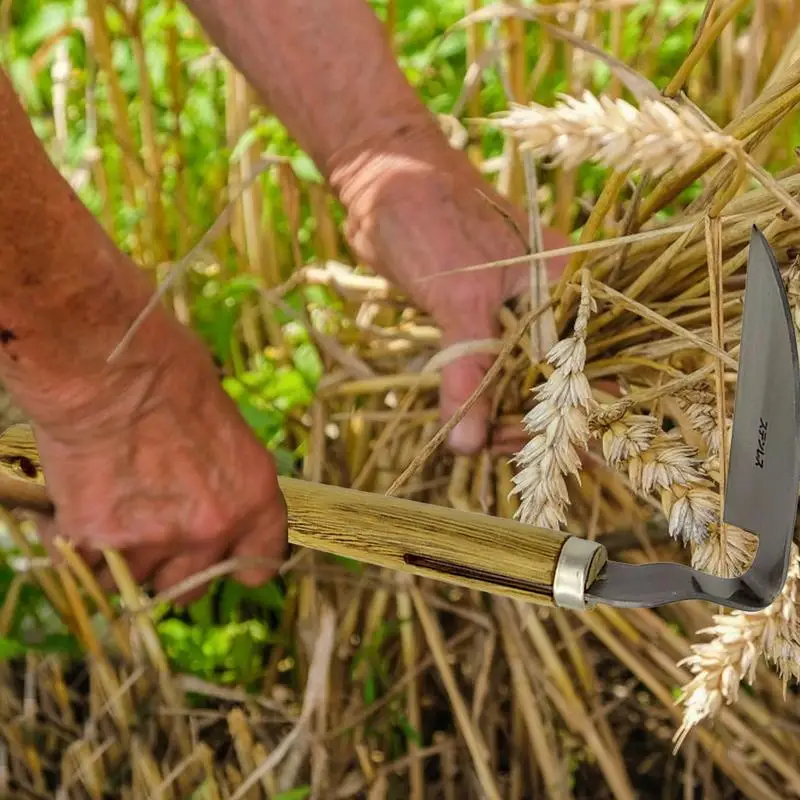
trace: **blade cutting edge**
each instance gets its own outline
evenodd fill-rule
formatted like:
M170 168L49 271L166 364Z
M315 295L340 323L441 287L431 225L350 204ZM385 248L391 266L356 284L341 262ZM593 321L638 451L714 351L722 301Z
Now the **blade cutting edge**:
M754 225L750 241L729 466L724 509L724 521L759 536L758 550L751 569L761 574L770 585L782 584L785 578L797 511L798 489L800 481L800 371L794 323L777 262L762 232Z

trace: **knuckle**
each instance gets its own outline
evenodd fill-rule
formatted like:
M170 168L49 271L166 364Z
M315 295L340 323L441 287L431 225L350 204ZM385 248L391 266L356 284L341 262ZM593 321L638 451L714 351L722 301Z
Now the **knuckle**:
M199 543L210 544L225 536L233 526L234 516L229 509L227 504L218 499L211 498L204 501L198 510L192 529L193 537Z

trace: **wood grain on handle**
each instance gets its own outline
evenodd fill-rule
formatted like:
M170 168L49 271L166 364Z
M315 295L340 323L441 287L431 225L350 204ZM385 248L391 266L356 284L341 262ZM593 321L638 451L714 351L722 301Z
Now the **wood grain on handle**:
M370 493L281 477L279 481L287 503L291 541L295 544L401 571L434 578L480 590L552 605L552 589L555 570L567 534L531 527L511 520Z
M289 539L293 544L383 567L540 604L553 605L553 583L557 563L568 534L525 525L512 520L280 476L279 483L288 507ZM47 513L53 512L41 472L33 432L28 426L15 425L0 434L0 504L10 508L22 508Z

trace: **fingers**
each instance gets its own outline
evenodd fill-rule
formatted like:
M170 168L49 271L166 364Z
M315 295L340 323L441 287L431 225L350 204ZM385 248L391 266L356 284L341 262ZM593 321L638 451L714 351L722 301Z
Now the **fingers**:
M248 535L241 538L233 550L233 557L253 565L236 571L233 577L242 584L253 588L263 585L273 578L289 554L290 546L284 532L272 522L261 526L255 526Z
M192 579L201 579L204 572L222 561L229 555L248 565L234 572L233 578L247 586L258 587L272 579L288 556L289 547L285 522L285 506L276 513L260 514L257 523L242 524L243 534L237 538L232 532L213 543L202 547L180 546L180 554L174 556L176 537L171 537L168 544L160 546L150 544L119 551L136 584L149 584L158 593L169 592L183 582L191 584L186 591L170 600L180 607L201 598L208 588L210 580L195 583ZM103 591L111 594L119 590L101 550L81 543L74 546L76 553L81 557ZM61 563L63 559L55 541L64 535L55 518L32 514L42 543L54 563ZM185 543L185 537L179 539Z
M249 565L234 572L232 578L247 586L256 587L263 585L273 578L284 561L288 552L288 543L284 537L276 536L268 524L248 528L247 534L240 539L230 552L230 557ZM202 580L203 573L226 558L227 550L222 547L210 547L178 556L163 563L152 576L152 587L159 593L171 592L184 582L191 584L180 595L170 598L172 602L179 606L193 602L201 598L208 588L210 580Z
M527 263L519 265L513 265L505 268L503 280L504 284L503 295L506 300L528 292L530 288L530 267ZM546 228L542 231L543 250L552 250L564 248L571 244L569 238L557 230ZM546 265L546 273L548 281L557 281L563 273L569 260L569 256L563 255L548 258Z
M103 591L110 593L116 590L116 584L103 556L102 550L74 542L62 529L56 517L29 512L28 516L34 522L39 539L52 561L56 565L64 563L62 552L56 545L56 539L63 539L71 542L75 552L94 576L98 584Z
M449 420L479 387L494 359L488 354L477 354L463 357L445 366L442 371L442 382L440 390L440 408L443 421ZM449 314L451 325L444 324L444 346L460 341L493 337L497 335L496 309L484 302L485 298L473 295L465 297L459 313ZM488 422L491 409L491 397L486 391L474 403L449 435L448 444L455 452L466 455L473 454L485 446L488 434ZM504 274L501 301L530 289L530 269L527 265L506 268ZM545 228L542 236L544 248L548 250L568 246L569 238L557 231ZM562 273L567 263L567 256L557 256L549 259L546 266L549 280L557 279ZM480 295L482 283L475 281L472 286Z
M484 354L479 354L462 357L445 366L442 371L442 381L440 391L440 412L443 421L449 421L479 386L491 364L493 358ZM487 393L483 393L474 403L449 434L448 443L451 448L458 453L468 455L479 451L486 443L488 432L488 421L491 408L491 400Z
M174 544L159 546L150 544L119 551L134 581L139 584L152 582L157 591L163 591L207 568L218 560L220 553L208 548L199 551L195 550L189 555L170 559L170 554L175 548ZM100 548L96 548L85 542L72 542L76 553L82 559L102 590L110 594L118 592L118 586ZM58 538L68 538L56 518L39 514L29 514L35 523L40 540L55 564L62 563L63 557L55 543ZM179 598L185 603L200 598L207 588L206 584Z
M195 584L190 579L202 577L202 573L229 556L247 565L233 572L232 578L247 586L258 587L272 579L288 556L289 548L285 499L276 486L265 510L261 509L247 518L241 520L235 529L219 536L216 541L202 548L191 549L163 563L155 572L152 579L153 588L160 593L169 592L185 581L192 582L191 588L171 600L179 606L200 598L208 588L208 580Z
M511 456L517 453L525 444L530 438L521 422L501 425L494 429L492 437L491 448L492 455L503 456Z
M57 518L50 515L45 515L34 512L28 512L29 519L34 522L39 539L54 564L60 563L64 560L60 550L56 545L56 539L69 540L78 556L82 559L89 569L94 571L103 560L103 554L99 549L89 548L70 540L68 535L62 529Z
M147 544L121 552L135 583L144 584L168 562L174 551L174 546L170 545L159 546Z
M202 580L202 574L224 557L224 547L207 546L175 557L166 562L153 574L151 582L155 591L159 593L170 592L183 582L187 581L193 584L178 596L170 599L174 604L180 606L185 605L200 599L208 591L210 580Z

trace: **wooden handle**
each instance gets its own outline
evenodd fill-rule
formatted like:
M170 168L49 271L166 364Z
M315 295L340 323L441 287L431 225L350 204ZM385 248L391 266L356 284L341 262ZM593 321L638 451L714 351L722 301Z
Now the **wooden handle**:
M290 543L383 567L540 604L553 605L553 587L556 568L567 534L525 525L512 520L280 476L279 483L288 507ZM54 513L40 468L33 432L28 426L14 425L0 436L0 502L7 507Z
M282 477L279 482L288 507L290 541L295 544L396 570L434 578L467 587L544 604L552 604L555 570L567 534L535 528L511 520L370 493Z

